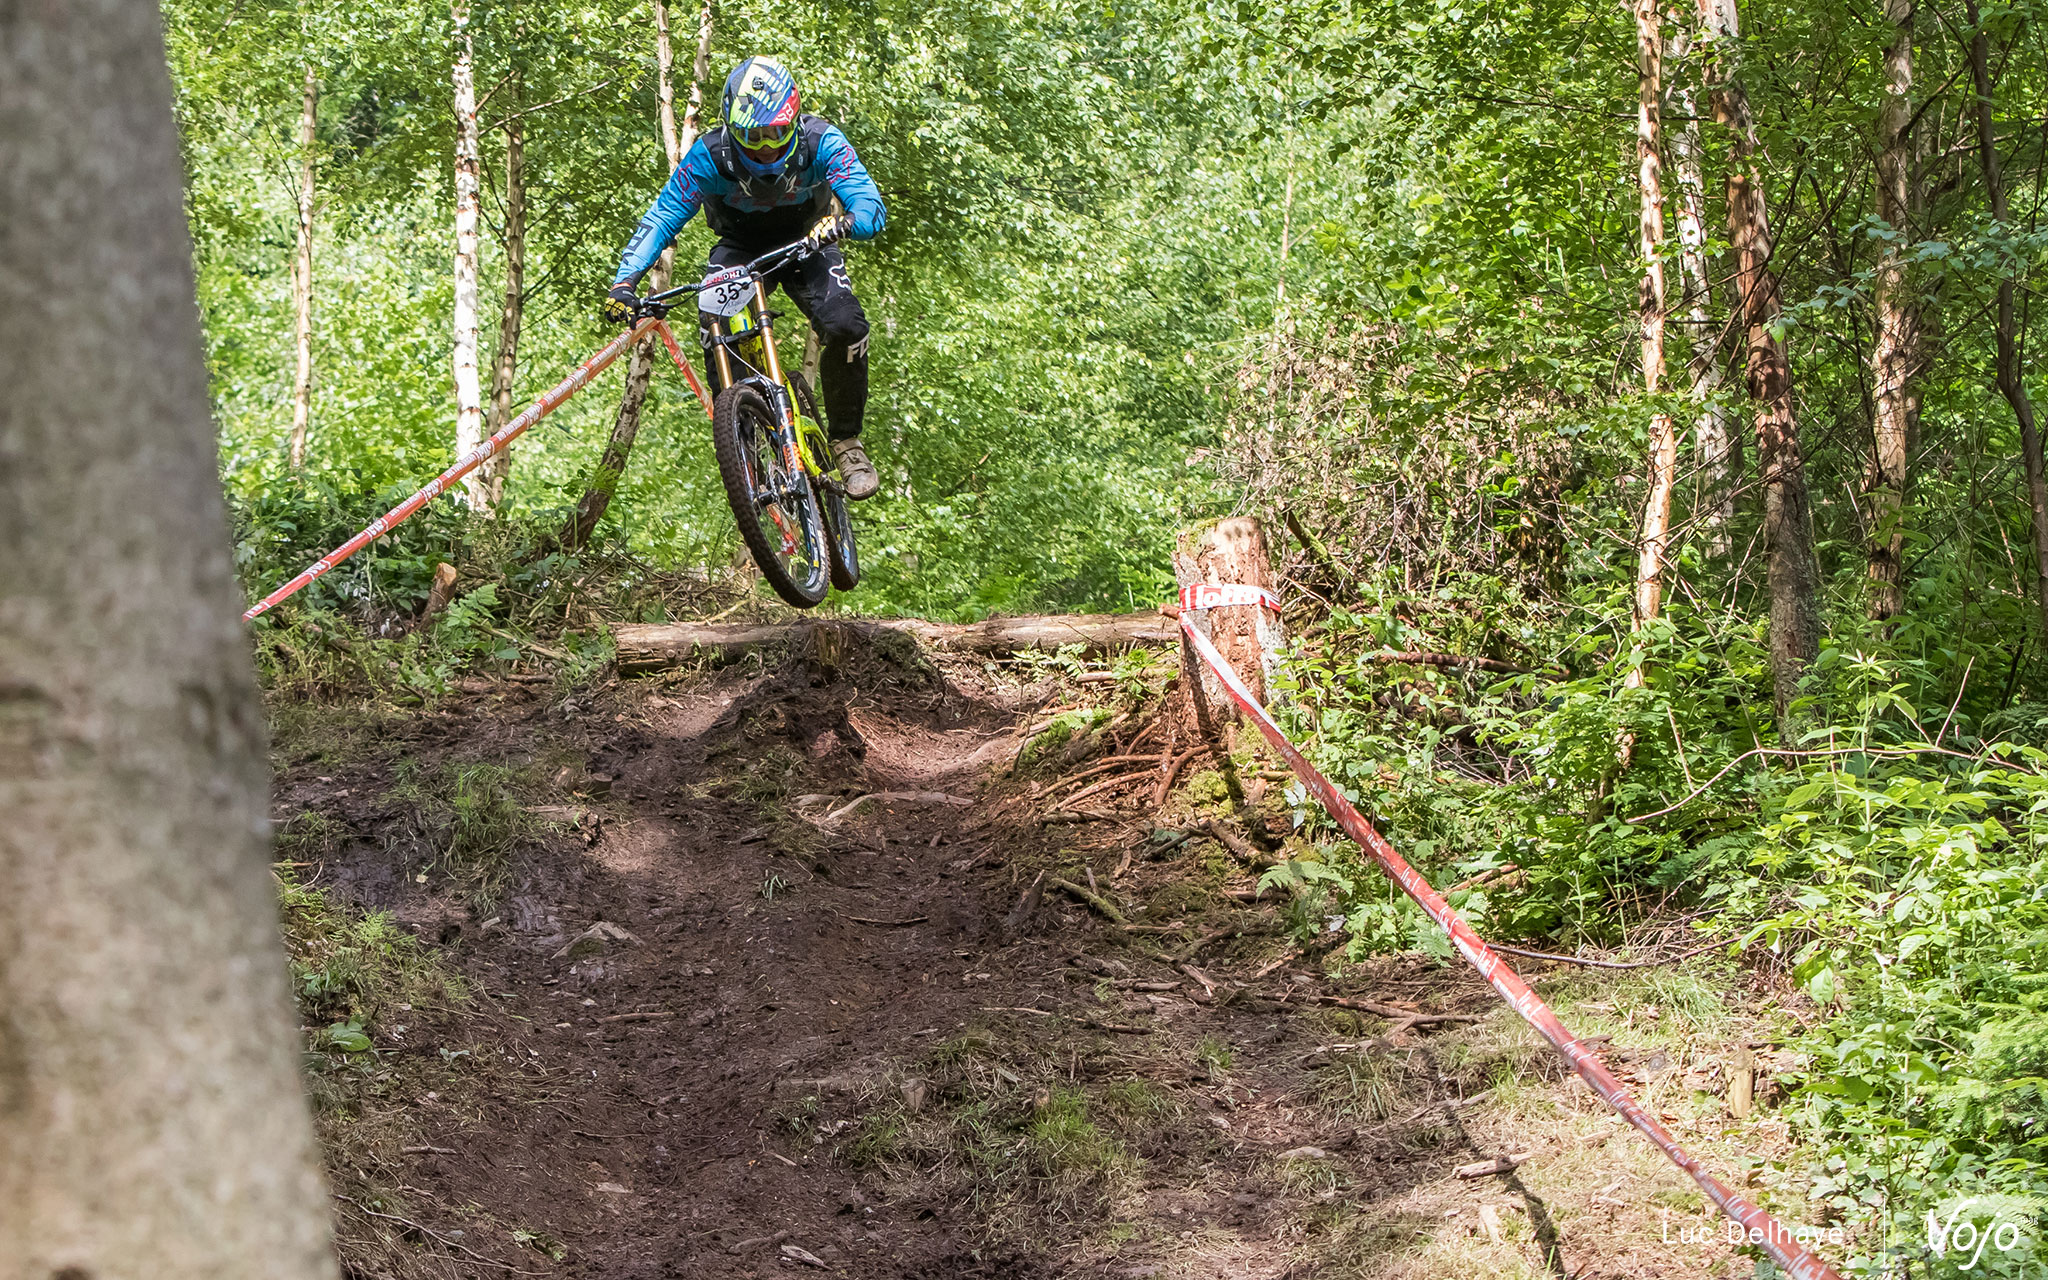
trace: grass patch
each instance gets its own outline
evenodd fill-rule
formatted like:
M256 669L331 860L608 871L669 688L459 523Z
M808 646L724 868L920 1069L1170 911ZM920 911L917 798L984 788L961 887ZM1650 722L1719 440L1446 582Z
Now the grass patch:
M478 908L488 908L501 897L510 880L512 855L520 844L538 837L540 825L527 810L526 798L539 789L532 772L489 763L449 764L427 779L405 769L390 797L410 806L416 835L426 852L419 870L450 882Z
M301 885L283 868L278 875L282 930L288 953L294 990L302 1016L314 1023L354 1023L370 1028L399 1006L447 1006L467 999L466 983L443 967L427 947L397 926L385 912L362 912L333 902L318 889Z
M903 1106L894 1090L870 1093L871 1105L838 1141L835 1154L881 1173L895 1194L944 1198L968 1208L992 1246L1036 1248L1091 1237L1129 1219L1145 1160L1134 1150L1180 1112L1179 1103L1151 1081L1126 1076L1091 1084L1086 1078L1094 1049L1077 1049L1082 1041L1015 1038L978 1029L932 1046L912 1071L930 1090L918 1111Z
M1318 1073L1317 1096L1324 1105L1343 1115L1369 1121L1390 1119L1399 1105L1406 1069L1386 1053L1362 1050L1334 1054L1331 1062Z

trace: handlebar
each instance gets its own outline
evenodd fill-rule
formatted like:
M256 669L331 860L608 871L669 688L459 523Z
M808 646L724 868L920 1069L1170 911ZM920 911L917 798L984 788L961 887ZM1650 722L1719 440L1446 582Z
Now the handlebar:
M807 255L810 251L810 243L808 237L770 251L741 266L741 270L750 277L757 277L778 266L789 257ZM720 269L698 282L676 286L640 299L641 307L662 306L684 295L699 292L708 287L712 280L731 271L731 266Z

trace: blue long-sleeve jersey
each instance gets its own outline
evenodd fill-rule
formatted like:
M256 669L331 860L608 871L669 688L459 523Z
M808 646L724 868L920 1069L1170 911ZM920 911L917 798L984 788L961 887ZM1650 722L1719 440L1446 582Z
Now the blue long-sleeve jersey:
M827 212L835 194L853 220L852 239L868 240L884 229L886 212L880 192L849 141L837 127L815 116L802 117L795 153L781 178L758 178L740 164L734 146L722 127L698 139L668 180L624 250L614 281L635 285L701 207L711 228L723 239L762 252L800 238Z

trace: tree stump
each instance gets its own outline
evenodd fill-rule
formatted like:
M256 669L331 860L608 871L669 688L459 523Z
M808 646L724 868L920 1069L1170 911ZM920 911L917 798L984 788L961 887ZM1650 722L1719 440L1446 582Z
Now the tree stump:
M1208 528L1181 534L1173 561L1179 585L1242 585L1277 592L1277 585L1263 529L1255 519L1240 517L1223 520ZM1261 605L1233 605L1192 611L1189 622L1211 642L1258 702L1267 702L1284 634L1278 615ZM1192 694L1196 711L1223 723L1235 722L1239 714L1219 679L1184 640L1181 687Z
M1246 827L1263 846L1271 841L1262 824L1249 814L1245 793L1230 756L1234 726L1241 714L1218 677L1183 636L1181 647L1181 672L1173 707L1166 713L1170 753L1177 742L1204 745L1217 764L1233 809L1246 820ZM1276 581L1263 530L1256 519L1237 517L1181 534L1173 561L1179 585L1239 585L1275 591ZM1277 614L1257 603L1185 611L1186 622L1210 641L1258 703L1267 703L1284 634Z

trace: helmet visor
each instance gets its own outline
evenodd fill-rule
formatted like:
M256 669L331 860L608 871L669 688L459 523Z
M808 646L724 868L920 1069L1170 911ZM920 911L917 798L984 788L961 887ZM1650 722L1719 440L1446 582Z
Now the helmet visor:
M794 140L796 127L793 122L779 125L732 127L731 131L734 141L752 159L760 163L772 162L780 158Z

